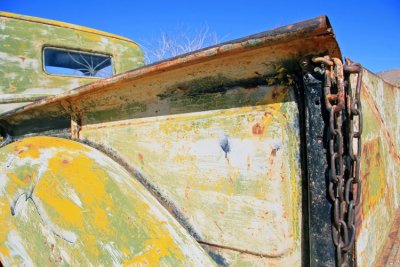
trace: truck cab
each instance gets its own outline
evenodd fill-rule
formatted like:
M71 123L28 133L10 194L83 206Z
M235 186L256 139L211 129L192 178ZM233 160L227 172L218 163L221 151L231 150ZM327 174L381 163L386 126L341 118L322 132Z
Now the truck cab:
M143 53L136 43L124 37L89 28L56 21L20 15L4 12L0 12L0 104L0 114L47 96L55 95L66 91L95 81L99 79L109 77L144 65Z

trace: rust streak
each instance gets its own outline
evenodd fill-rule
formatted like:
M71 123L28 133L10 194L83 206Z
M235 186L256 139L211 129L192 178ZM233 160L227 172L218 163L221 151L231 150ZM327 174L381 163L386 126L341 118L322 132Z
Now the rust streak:
M235 251L246 254L262 257L273 258L277 258L281 257L287 253L287 251L285 251L281 253L274 254L270 254L258 253L233 247L216 244L211 243L199 240L197 240L197 242L203 245L204 245L217 248L225 249Z
M375 263L375 266L395 266L395 264L400 264L400 235L399 231L400 227L400 210L398 210L397 215L393 223L390 231L386 239L386 242L384 246L380 255Z
M58 95L46 98L23 107L17 110L10 111L5 113L0 116L2 118L6 118L52 103L76 97L80 97L89 92L98 92L102 90L106 90L112 85L129 82L168 71L204 62L205 61L239 53L244 51L248 51L270 46L281 44L287 44L292 41L299 39L304 39L313 40L313 38L321 36L332 36L332 40L334 40L328 19L323 16L314 19L268 31L246 37L217 45L180 56L152 64L139 68L85 85ZM340 57L340 51L337 44L333 44L333 52L334 56Z
M397 163L398 164L400 165L400 156L395 149L395 145L392 137L389 132L386 128L382 118L377 107L376 103L373 99L372 96L368 90L368 86L367 88L363 83L362 87L366 97L365 98L377 120L383 133L384 137L384 138L388 144L389 150L389 152Z
M262 135L264 131L264 127L261 123L257 122L257 123L253 125L252 129L252 133L255 135Z

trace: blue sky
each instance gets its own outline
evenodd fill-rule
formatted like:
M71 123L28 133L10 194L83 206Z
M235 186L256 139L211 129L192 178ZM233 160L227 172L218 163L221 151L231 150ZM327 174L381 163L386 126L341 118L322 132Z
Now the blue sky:
M202 28L206 25L225 41L241 37L277 27L327 14L332 24L342 51L343 55L361 63L367 68L375 72L389 69L400 68L400 0L362 1L344 1L340 0L322 1L272 1L262 0L254 1L226 0L180 1L176 0L162 1L141 1L67 0L0 0L0 10L61 21L90 27L124 36L139 42L155 40L161 31L172 32L182 26L193 30Z

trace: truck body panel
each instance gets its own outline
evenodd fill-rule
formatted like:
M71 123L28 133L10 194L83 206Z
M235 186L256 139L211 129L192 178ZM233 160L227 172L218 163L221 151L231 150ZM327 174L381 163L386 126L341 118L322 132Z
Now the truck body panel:
M322 135L317 137L315 146L322 155L322 175L315 181L311 179L313 169L312 150L309 146L311 118L309 104L321 109L325 105L322 98L308 100L307 95L323 89L323 70L316 64L310 71L303 67L306 58L324 55L341 59L341 54L329 22L325 16L314 19L265 32L200 50L93 82L0 114L0 127L4 140L0 152L6 157L19 157L18 142L29 143L28 150L33 149L43 136L54 136L70 139L87 145L91 148L57 138L54 142L73 144L100 154L112 163L97 162L100 169L118 163L124 181L131 180L144 191L160 213L168 211L173 221L168 220L152 225L139 219L153 220L151 216L141 209L135 222L155 236L131 247L129 253L140 258L147 251L144 245L158 238L164 238L159 225L171 225L174 230L184 233L185 244L161 257L167 265L175 265L179 251L188 251L186 246L195 246L196 257L182 259L182 265L202 265L210 258L193 244L195 239L219 266L310 265L332 265L336 261L331 231L332 204L328 196L328 130L329 124L314 125ZM364 131L362 136L361 165L362 195L360 207L356 211L357 229L354 262L360 266L373 266L384 251L384 244L398 213L400 148L399 89L363 68L361 97ZM103 246L97 227L83 231L81 238L96 237L95 247ZM130 208L129 199L126 206L121 202L121 210L113 213L123 223L128 223L124 210ZM17 170L8 169L6 159L1 167L7 174L1 179L8 181ZM75 178L64 175L54 181L72 182ZM315 210L315 203L324 203L326 209ZM7 213L7 223L12 224L16 218ZM355 76L350 74L351 82L349 88L355 88ZM112 198L120 193L106 192L105 197ZM50 200L48 204L55 209L62 207ZM4 199L3 204L5 210L13 203ZM145 256L150 260L157 260L158 254ZM318 192L314 183L322 184L323 188ZM53 150L50 139L45 149ZM326 111L321 111L320 117L326 119ZM42 171L52 171L45 164ZM96 204L90 204L87 209L93 209Z
M22 265L41 266L50 264L85 265L116 265L155 266L159 265L166 266L186 265L191 266L211 266L215 265L211 259L193 239L139 182L123 168L107 156L93 148L70 140L52 137L30 137L3 147L0 152L1 167L0 202L7 205L1 205L0 216L0 260L6 266Z
M361 169L361 178L363 182L362 195L362 208L358 211L357 216L359 224L356 249L358 262L359 266L374 266L375 262L381 253L385 242L389 235L390 230L396 219L399 209L400 186L399 182L400 172L400 88L394 86L384 81L379 77L365 69L363 72L363 84L361 97L363 110L363 139Z

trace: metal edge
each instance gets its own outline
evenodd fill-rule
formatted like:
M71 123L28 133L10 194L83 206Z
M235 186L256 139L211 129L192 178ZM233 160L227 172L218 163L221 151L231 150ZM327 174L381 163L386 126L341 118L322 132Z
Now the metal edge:
M238 53L288 42L299 39L305 39L323 35L327 35L332 36L332 40L336 47L335 51L329 51L335 56L341 57L340 49L334 38L333 32L329 21L326 16L321 16L316 18L297 23L238 39L213 46L196 51L149 65L144 66L136 69L88 84L55 96L51 96L19 108L0 114L0 119L6 119L15 115L58 102L90 92L96 92L122 81L127 82L170 70L203 62L204 61L219 58Z
M9 12L1 11L0 12L0 17L2 17L20 20L32 22L42 24L65 28L76 30L93 34L107 36L107 37L121 40L129 42L139 46L137 43L130 39L125 37L110 33L95 29L87 27L58 21L54 20L46 19L30 16L17 14Z

